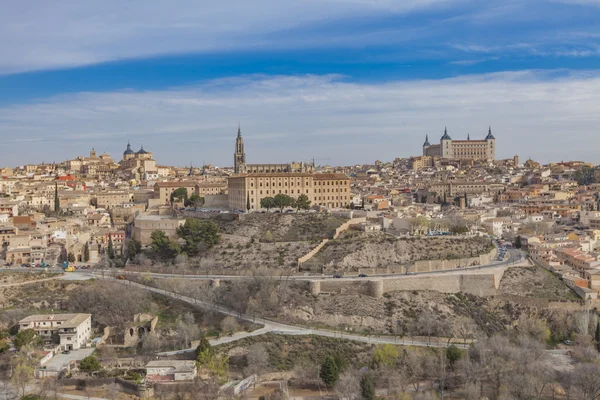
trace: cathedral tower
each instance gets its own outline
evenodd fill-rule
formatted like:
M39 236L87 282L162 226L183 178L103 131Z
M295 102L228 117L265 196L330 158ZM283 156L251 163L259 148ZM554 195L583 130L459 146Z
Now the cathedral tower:
M243 139L241 135L241 130L239 125L238 128L238 132L235 145L234 162L234 173L237 174L243 173L246 162L246 158Z

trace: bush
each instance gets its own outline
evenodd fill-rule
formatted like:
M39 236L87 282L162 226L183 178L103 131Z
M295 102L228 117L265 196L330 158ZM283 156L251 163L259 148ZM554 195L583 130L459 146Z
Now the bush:
M79 365L79 370L89 373L96 371L98 371L103 368L102 367L100 363L95 356L91 355L82 359Z

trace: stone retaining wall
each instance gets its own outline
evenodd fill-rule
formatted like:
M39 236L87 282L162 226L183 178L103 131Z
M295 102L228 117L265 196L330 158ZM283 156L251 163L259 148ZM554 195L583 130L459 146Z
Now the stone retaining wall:
M374 279L347 279L341 278L337 280L310 281L309 288L312 295L318 295L322 293L359 294L380 298L385 293L395 291L419 291L430 290L445 293L454 293L463 292L481 296L491 296L497 294L497 288L503 272L503 267L500 271L491 271L487 273L474 273L420 276L407 276L396 278Z
M362 223L366 222L366 218L357 218L351 219L347 221L337 228L332 238L333 239L337 239L341 234L347 230L353 225ZM306 254L298 259L298 264L299 266L309 260L317 254L329 241L329 239L323 239L318 245Z

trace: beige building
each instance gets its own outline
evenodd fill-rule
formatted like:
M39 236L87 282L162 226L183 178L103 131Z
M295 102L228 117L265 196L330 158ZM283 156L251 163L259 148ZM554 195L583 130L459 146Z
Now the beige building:
M181 218L175 218L169 215L139 215L134 219L133 231L133 235L142 245L147 246L152 243L151 236L152 232L159 230L164 231L170 239L175 240L178 238L176 231L177 228L185 223L185 219Z
M219 195L228 193L228 186L226 181L221 182L199 182L196 186L196 194L202 197L209 195Z
M157 182L154 186L154 199L160 199L161 204L170 204L171 200L171 194L176 190L180 188L186 189L188 198L197 192L196 188L197 184L194 182Z
M133 194L128 191L122 190L108 190L110 191L96 193L92 201L94 205L98 208L111 209L121 205L125 203L130 203L133 199Z
M434 166L435 159L436 157L429 156L423 155L424 156L412 157L410 159L410 168L414 170L417 170Z
M329 208L344 207L348 206L350 202L350 178L344 174L268 173L270 174L242 174L228 178L228 192L230 208L242 211L246 211L247 202L250 201L250 211L261 209L261 200L266 197L273 197L279 194L284 194L296 199L301 194L305 194L309 199L312 205L321 205Z
M322 174L313 174L313 180L314 184L313 197L311 199L313 205L317 205L324 206L328 208L341 208L349 206L351 193L350 192L350 179L347 175L339 173L324 173Z
M436 156L448 159L459 160L484 160L491 161L496 159L496 140L492 133L490 128L487 135L484 140L471 140L469 135L466 140L453 140L445 128L444 135L441 137L439 145L430 145L427 135L423 147L423 156Z

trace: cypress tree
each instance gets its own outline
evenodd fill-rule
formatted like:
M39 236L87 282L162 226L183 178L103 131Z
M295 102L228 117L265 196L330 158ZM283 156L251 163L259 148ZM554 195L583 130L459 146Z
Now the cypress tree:
M250 211L251 207L249 194L248 193L246 207L248 213Z
M114 250L112 238L112 237L109 233L109 239L107 253L108 251L108 258L110 259L114 259L115 255Z
M597 322L596 332L595 336L597 349L600 351L600 321L598 324Z
M323 382L327 387L333 387L339 378L339 370L336 364L334 359L328 356L323 363L321 367L320 373L319 375Z
M361 398L364 400L375 400L375 388L374 384L373 379L370 374L365 374L361 379L360 384Z
M58 193L57 184L55 181L55 186L54 205L54 210L57 214L60 210L60 205Z
M84 248L84 261L87 262L89 261L90 257L89 243L87 241Z

